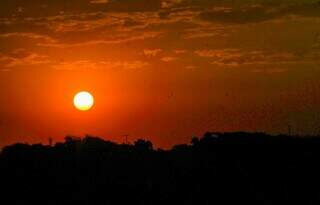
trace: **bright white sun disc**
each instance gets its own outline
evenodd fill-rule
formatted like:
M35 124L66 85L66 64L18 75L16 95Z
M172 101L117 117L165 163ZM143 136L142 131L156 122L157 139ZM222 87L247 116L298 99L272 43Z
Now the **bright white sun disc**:
M88 92L84 91L77 93L74 97L73 103L74 101L74 105L78 110L85 111L90 110L92 107L94 103L94 99L92 95Z

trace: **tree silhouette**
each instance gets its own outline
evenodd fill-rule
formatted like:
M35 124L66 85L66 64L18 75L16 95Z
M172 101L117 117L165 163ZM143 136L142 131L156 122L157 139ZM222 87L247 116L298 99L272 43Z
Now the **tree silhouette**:
M20 143L9 146L3 148L0 154L0 179L3 189L0 201L4 204L61 205L68 204L88 204L92 205L111 204L191 204L236 204L240 203L251 204L319 204L320 200L319 196L320 168L319 164L320 156L320 137L310 137L299 138L282 135L272 136L261 133L216 133L208 132L201 138L192 138L191 145L186 144L176 145L170 150L153 150L152 142L141 139L135 141L133 145L110 142L94 136L86 136L82 138L67 136L64 142L59 142L52 146L37 144L33 145Z
M194 146L197 146L198 145L200 141L199 138L195 137L194 136L191 140L191 144Z
M136 149L144 151L148 151L153 149L153 145L151 141L146 140L142 139L138 139L138 140L134 142L134 145Z

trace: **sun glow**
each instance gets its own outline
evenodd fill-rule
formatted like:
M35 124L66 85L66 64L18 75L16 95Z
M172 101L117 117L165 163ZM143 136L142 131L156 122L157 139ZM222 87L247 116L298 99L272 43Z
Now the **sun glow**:
M94 99L92 95L88 92L84 91L77 93L74 98L73 103L74 101L74 105L78 110L83 111L87 111L91 109L94 104Z

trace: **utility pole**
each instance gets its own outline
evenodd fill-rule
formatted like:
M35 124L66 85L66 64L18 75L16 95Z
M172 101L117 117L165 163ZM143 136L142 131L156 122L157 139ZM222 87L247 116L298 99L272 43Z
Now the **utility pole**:
M52 146L53 144L53 140L50 136L48 140L49 142L49 146Z
M292 126L290 125L288 125L288 135L291 136L292 134Z
M128 136L130 135L127 134L122 136L126 137L125 138L125 144L128 144Z

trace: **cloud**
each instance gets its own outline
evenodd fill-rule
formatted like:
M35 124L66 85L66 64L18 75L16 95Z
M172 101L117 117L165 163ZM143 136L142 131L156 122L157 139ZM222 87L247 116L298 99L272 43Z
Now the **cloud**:
M132 62L122 62L122 65L124 69L138 69L146 67L150 65L149 63L141 61L134 61Z
M13 33L6 33L0 34L0 38L27 38L42 41L48 43L54 43L57 41L55 40L49 36L33 33L16 32L11 32Z
M108 0L91 0L90 3L95 4L105 4L111 2Z
M275 3L270 2L269 4L261 1L261 4L259 1L255 4L244 4L237 7L232 6L228 7L215 7L212 9L206 10L200 13L198 17L203 20L210 22L222 23L239 24L253 23L257 23L265 21L272 20L283 17L292 15L310 17L320 17L320 6L319 2L312 1L306 2L302 1L298 3L290 2Z
M318 0L280 0L282 1L274 0L267 1L263 0L245 0L239 1L221 0L217 1L209 0L126 0L58 0L51 1L35 0L30 1L12 0L1 0L0 17L10 17L14 16L25 17L47 17L61 14L61 12L71 14L76 14L92 12L164 12L170 13L182 8L188 8L203 11L208 9L201 16L208 20L218 20L230 22L241 22L265 20L280 15L290 15L319 16L319 5Z
M2 0L0 10L0 17L9 17L13 15L17 15L25 17L44 17L57 15L62 12L67 13L74 13L95 12L99 11L106 12L122 12L157 11L161 8L162 0L113 0L111 1L103 0L45 0L47 1L39 0L25 1L17 0Z
M158 32L147 32L138 34L135 35L131 34L125 35L113 36L109 39L92 40L76 43L59 42L49 43L39 43L38 46L46 47L59 48L66 48L77 47L88 46L106 44L117 44L130 42L135 41L143 40L157 37L162 33Z
M92 69L96 69L101 66L99 61L98 63L87 60L78 60L76 61L72 61L62 62L51 66L56 70L75 70Z
M183 54L187 52L187 50L183 49L176 49L175 51L174 49L175 54Z
M0 69L0 72L9 72L13 70L11 69L5 68L1 68L3 69Z
M161 51L162 53L162 49L146 49L144 50L143 51L144 55L149 57L153 57L157 56Z
M268 74L283 73L288 71L288 69L286 68L269 68L267 69L255 69L251 72L258 73Z
M52 66L54 69L59 70L92 70L111 69L140 69L149 66L149 63L141 61L135 60L137 61L100 61L82 60L79 60L75 61L69 61L56 64Z
M171 62L177 60L177 57L166 56L166 57L161 58L161 61L166 62Z
M163 0L161 3L161 8L169 8L177 5L178 4L182 3L184 0Z
M241 8L233 8L217 9L213 9L209 11L201 12L203 13L199 14L199 18L208 21L215 22L240 24L247 23L252 23L264 21L275 18L276 16L280 16L280 13L270 10L272 11L266 10L268 9L264 7L259 5L254 5L256 6L252 6Z
M192 12L185 10L176 11L170 14L170 18L164 19L160 18L157 11L125 12L120 12L114 11L110 12L106 12L102 10L92 11L80 10L76 12L68 12L64 11L53 15L34 16L22 17L14 17L0 18L0 25L5 28L1 31L6 31L2 37L21 37L30 38L41 41L48 41L40 45L54 46L58 47L64 44L73 44L76 46L82 43L90 42L90 44L101 43L119 43L126 42L137 39L145 39L150 37L153 38L156 33L167 32L171 30L176 30L178 25L186 25L191 22L192 18L196 15ZM109 4L116 1L110 1Z
M303 63L307 63L314 62L315 59L306 58L302 58L292 53L288 52L278 52L256 51L245 51L238 49L216 49L212 50L198 50L194 52L199 56L206 58L210 58L212 64L220 66L233 66L250 65L273 64L282 64Z
M315 49L320 49L320 33L316 33L314 39L313 45L312 48Z
M204 38L221 37L227 37L232 32L228 31L227 33L226 28L216 27L213 28L206 25L204 26L200 26L195 28L189 29L186 30L184 36L183 34L185 40L200 38Z
M189 66L184 67L189 70L193 70L197 68L196 66L192 65L187 65Z
M55 55L65 48L74 48L79 49L80 53L85 53L88 46L93 47L98 46L102 50L111 45L118 49L130 42L138 45L135 54L128 54L130 59L139 53L141 58L157 57L164 62L171 62L182 56L191 54L195 49L198 57L209 59L212 64L232 66L262 64L273 62L286 63L315 61L311 55L300 57L296 55L294 51L290 51L291 46L283 42L278 50L288 50L288 52L273 52L259 51L261 44L260 37L253 38L252 43L246 45L247 41L240 42L247 39L247 24L259 23L289 16L320 17L320 4L314 0L283 0L279 1L251 0L236 1L222 0L218 1L202 0L73 0L66 1L62 0L51 1L35 0L30 1L10 0L2 0L0 11L0 37L2 45L2 52L8 52L2 61L9 65L18 65L45 62L45 55ZM43 54L18 57L14 57L12 53L8 53L13 49L23 47L33 50L41 50ZM318 37L313 44L312 49L317 51L320 47ZM81 61L77 62L80 67L88 66L101 67ZM186 65L198 63L185 58ZM172 50L172 53L164 54L163 50ZM272 34L272 38L276 38L281 35ZM71 67L63 64L59 67ZM266 42L271 34L265 37ZM126 67L134 67L132 63ZM240 49L226 49L235 47ZM272 29L272 25L268 25Z
M25 67L38 65L49 64L51 63L51 61L47 55L44 55L32 52L27 51L23 49L19 49L13 52L8 55L2 54L0 56L0 62L5 68L20 67Z

